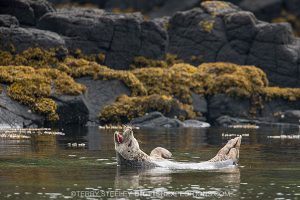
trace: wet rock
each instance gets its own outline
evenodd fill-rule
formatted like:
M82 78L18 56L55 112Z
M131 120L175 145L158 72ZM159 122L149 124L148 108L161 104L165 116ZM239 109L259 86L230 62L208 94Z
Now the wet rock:
M243 11L229 3L223 2L218 3L210 1L206 1L201 4L201 8L195 8L191 10L182 12L178 12L170 18L168 29L169 37L169 46L168 51L179 56L179 58L187 62L197 65L204 62L214 62L218 61L231 62L238 64L254 65L263 69L267 74L271 83L281 86L287 86L296 87L300 85L299 76L300 44L300 40L294 37L290 25L286 23L271 24L257 20L252 13Z
M208 111L206 98L202 95L197 95L199 94L192 93L192 105L194 109L195 112L200 112L198 113L206 114Z
M282 115L281 120L279 121L283 122L287 122L290 123L299 124L300 126L300 110L287 110L283 112Z
M225 115L218 117L215 122L215 125L226 127L227 127L231 125L235 125L250 124L258 124L260 122L259 120L249 119L240 118L228 116L229 115ZM269 121L268 123L270 123Z
M298 110L300 107L300 101L290 101L282 99L277 98L272 100L264 102L264 104L263 108L260 112L259 115L263 117L267 117L277 120L275 121L280 121L285 111L294 110Z
M38 28L52 31L64 36L68 48L71 50L78 48L87 54L104 52L106 55L105 64L113 68L120 69L127 69L135 56L143 56L155 59L161 58L165 52L167 44L167 33L161 26L154 21L144 21L142 15L137 13L127 14L112 14L99 9L76 9L61 9L55 12L45 14L40 20L38 24Z
M211 111L209 107L210 120L216 125L226 125L239 124L252 123L266 125L280 125L283 123L290 124L299 125L300 114L299 116L300 101L290 101L282 99L274 99L267 101L262 102L263 106L261 109L258 109L256 115L250 115L249 112L251 105L249 101L244 99L240 99L228 97L224 97L223 95L216 95L219 97L213 97L211 106L212 110ZM217 109L219 106L219 111Z
M0 48L6 50L10 45L14 46L17 52L18 52L22 51L31 47L35 47L37 46L46 49L58 47L65 46L65 41L57 34L49 31L45 31L32 28L11 27L11 28L4 27L0 27L0 37L1 43Z
M48 2L44 0L1 0L0 3L0 14L8 14L14 16L18 19L21 24L28 25L35 25L37 20L43 15L48 12L50 12L54 11L54 10Z
M3 125L7 125L11 127L32 127L41 126L44 122L44 118L34 113L26 106L22 105L8 97L6 93L6 86L2 85L3 89L2 93L0 93L0 124Z
M164 116L162 113L158 112L152 112L142 117L139 117L134 119L129 123L133 125L133 126L140 127L155 128L159 127L172 128L179 127L183 127L184 125L180 120L176 119L169 118Z
M214 95L208 99L208 111L209 109L208 117L208 121L214 121L221 116L226 115L232 116L233 117L248 118L249 116L249 112L251 105L249 99L247 99L236 97L230 97L224 94L217 94L215 95Z
M76 82L80 83L86 86L87 87L87 91L85 93L83 97L84 104L85 104L89 112L89 121L92 122L98 122L98 116L102 108L106 105L113 103L116 99L119 96L123 94L130 95L130 91L125 85L125 84L118 80L109 80L105 81L99 80L93 80L93 79L89 77L86 77L77 79L76 78Z
M84 99L82 95L76 96L71 96L63 95L61 96L52 96L52 98L57 104L57 112L59 116L60 120L56 122L53 124L60 125L64 125L62 126L69 125L76 125L83 126L88 122L89 118L89 112L87 107L85 103L84 104Z
M184 121L183 122L183 127L192 128L206 128L210 127L210 124L208 123L196 120L186 120Z
M19 22L16 17L9 15L0 15L0 28L1 26L6 27L17 27L19 26Z
M282 126L291 127L299 127L299 124L287 122L282 122L278 121L268 118L247 119L243 118L231 117L226 115L225 116L221 116L216 120L215 125L226 127L230 126L231 125L246 125L253 124L261 126L275 126L284 127Z

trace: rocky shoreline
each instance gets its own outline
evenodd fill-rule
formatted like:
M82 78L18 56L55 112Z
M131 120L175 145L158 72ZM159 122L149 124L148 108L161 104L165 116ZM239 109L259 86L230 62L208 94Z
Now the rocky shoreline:
M226 62L238 64L242 69L244 65L253 65L262 69L269 79L271 86L299 88L300 84L300 39L294 36L290 23L269 23L258 20L253 13L246 11L228 2L212 1L203 2L200 7L189 10L177 12L171 16L150 19L146 19L139 13L116 14L104 10L93 8L68 8L56 9L49 2L42 0L37 1L25 0L2 0L0 4L0 47L3 52L10 52L0 54L1 67L18 64L4 63L8 55L25 55L23 52L30 48L39 48L47 50L56 49L54 57L59 64L55 64L48 67L55 69L60 65L59 70L69 75L75 82L84 86L86 90L75 95L68 93L57 94L51 91L47 97L55 102L59 120L51 123L47 118L26 105L12 99L7 90L13 82L7 82L4 78L0 78L2 90L0 94L0 124L7 124L21 127L62 125L97 125L104 122L99 119L99 114L104 108L116 102L121 95L133 96L138 98L145 95L134 95L132 89L127 81L132 77L141 81L145 88L146 94L150 96L155 94L146 83L150 81L146 79L144 74L151 73L137 70L131 71L136 64L150 63L150 67L166 67L169 55L176 55L176 60L170 66L183 61L186 65L176 70L193 70L192 77L194 68L185 66L190 64L197 66L203 63ZM265 124L284 123L299 124L300 99L296 90L289 90L289 94L279 95L269 99L256 98L252 93L250 96L230 95L222 90L218 93L196 93L190 88L192 92L190 101L178 97L182 94L174 94L175 88L166 94L174 98L167 103L172 102L172 114L166 112L169 105L165 102L167 107L160 110L150 107L132 117L140 117L153 111L166 111L158 117L161 124L175 124L174 126L186 126L177 119L173 119L184 115L184 120L191 118L202 121L206 121L214 125L227 125L241 123L254 123L261 122ZM71 55L76 58L76 62L80 63L79 54L86 55L93 55L94 61L106 66L113 70L106 73L120 73L109 78L102 73L97 80L83 71L79 77L71 72L62 70L61 63L69 67L73 64L65 63L65 58ZM132 120L120 118L120 123L127 123ZM190 115L188 106L192 107L195 116ZM250 112L254 104L256 110L254 114ZM159 126L149 121L147 126ZM31 60L39 62L39 58L32 57ZM165 70L167 76L174 72ZM250 79L251 84L256 84L255 79ZM189 122L189 127L197 122ZM95 66L102 70L100 65ZM287 98L283 95L296 98ZM179 73L182 77L186 75ZM260 102L255 104L254 100Z

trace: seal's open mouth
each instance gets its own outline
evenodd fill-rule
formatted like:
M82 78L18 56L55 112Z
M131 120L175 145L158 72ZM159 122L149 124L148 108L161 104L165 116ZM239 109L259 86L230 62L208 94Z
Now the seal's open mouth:
M119 144L121 144L123 141L123 136L118 132L116 133L115 134L115 141Z

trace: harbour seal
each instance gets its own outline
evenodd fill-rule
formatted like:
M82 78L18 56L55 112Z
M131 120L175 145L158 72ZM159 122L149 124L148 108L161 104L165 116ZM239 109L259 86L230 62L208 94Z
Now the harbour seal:
M114 139L116 154L117 161L118 165L123 166L135 168L148 168L161 167L171 169L192 169L207 170L225 168L235 166L237 165L239 157L239 150L242 136L235 137L234 139L229 140L225 146L217 153L215 157L207 161L198 163L189 163L177 162L168 160L172 156L171 152L164 148L160 147L155 148L151 151L150 155L148 155L140 149L139 144L133 134L133 131L131 127L127 127L123 129L123 133L116 131L114 134Z

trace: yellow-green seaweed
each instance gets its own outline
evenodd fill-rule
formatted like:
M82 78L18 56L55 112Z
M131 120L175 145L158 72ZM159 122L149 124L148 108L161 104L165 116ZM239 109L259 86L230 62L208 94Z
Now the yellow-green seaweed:
M154 111L159 111L163 113L163 114L167 114L171 111L172 107L176 107L181 109L185 111L185 115L176 116L183 121L186 117L188 118L192 118L196 116L191 106L189 105L185 105L170 96L160 95L154 95L134 97L129 97L125 95L122 95L113 103L111 105L105 106L101 112L99 117L102 122L108 122L121 123L125 121L129 121L134 118L142 116L149 112Z

